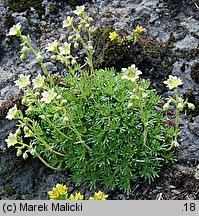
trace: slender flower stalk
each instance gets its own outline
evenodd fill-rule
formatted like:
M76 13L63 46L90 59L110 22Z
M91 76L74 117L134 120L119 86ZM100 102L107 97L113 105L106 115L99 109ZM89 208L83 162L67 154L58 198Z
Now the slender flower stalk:
M36 152L35 156L36 154L36 158L37 156L39 160L49 168L56 171L62 171L66 169L67 168L57 168L52 166L48 163Z
M169 89L174 91L175 95L175 98L171 97L170 98L164 105L163 108L164 111L168 111L170 107L170 103L174 103L175 107L176 105L175 116L176 116L175 121L175 132L174 139L171 146L168 150L170 150L176 147L178 147L180 146L178 142L179 127L180 121L180 113L184 108L187 104L189 110L190 109L195 110L195 106L191 103L188 103L188 99L185 99L185 100L179 97L178 90L178 86L182 85L183 83L181 79L175 76L169 75L169 78L165 81L162 83L166 84Z
M144 106L142 100L142 91L140 91L140 87L138 85L136 81L135 82L135 86L138 99L139 106L140 108L141 118L143 125L143 131L144 141L144 145L149 148L147 145L148 127L146 126L148 125L148 121L146 120Z
M39 135L37 133L33 133L33 137L42 143L47 149L60 156L61 156L65 157L69 155L65 154L55 151L52 147L48 145L44 139ZM30 127L34 132L35 130L35 128L29 124L27 122L26 125ZM22 118L21 120L23 120Z
M46 114L46 113L43 108L41 104L38 99L37 99L35 95L29 87L28 90L30 94L31 94L35 101L35 104L41 109L42 113L44 116L46 120L53 128L55 130L61 135L65 137L65 138L70 140L71 138L69 137L58 129L51 121Z
M130 81L134 83L135 87L135 90L132 96L131 95L131 99L137 99L139 104L140 109L140 113L143 126L143 133L144 139L143 144L148 148L149 148L147 145L148 127L147 128L148 122L148 120L146 119L144 107L142 100L143 102L143 93L142 88L138 85L137 81L142 73L134 64L127 68L123 68L122 70L124 73L122 77L122 79L125 79ZM129 105L129 109L131 106L131 102Z
M180 122L180 109L179 111L178 107L176 107L176 112L175 127L175 132L174 143L176 148L179 144L178 143L179 124ZM179 99L178 92L177 88L174 88L175 95L176 99L176 105L178 106L180 100Z
M46 76L47 77L50 84L51 89L54 85L52 78L48 72L43 62L43 58L39 52L38 52L32 47L31 40L30 38L21 34L21 30L17 36L19 36L24 42L24 46L22 47L27 46L26 50L31 51L32 51L32 52L35 56L40 64L43 71ZM23 54L24 56L24 53Z

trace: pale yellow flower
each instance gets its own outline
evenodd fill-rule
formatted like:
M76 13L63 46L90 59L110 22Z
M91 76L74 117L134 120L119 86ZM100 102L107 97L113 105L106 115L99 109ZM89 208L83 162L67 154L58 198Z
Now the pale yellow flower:
M57 184L56 187L53 187L53 190L48 192L48 194L51 200L67 200L68 196L67 190L69 189L66 187L66 185L61 184Z
M126 79L131 81L134 82L138 79L140 74L142 74L142 72L136 68L134 64L129 67L127 68L122 68L123 73L124 71L124 76L123 74L122 79Z
M178 86L183 84L182 80L181 80L179 76L179 78L175 76L169 75L169 78L165 81L162 83L166 84L169 89L173 89L178 87Z
M17 134L15 133L16 134L10 133L8 137L9 138L5 140L7 143L8 148L15 145L16 143L17 145Z
M13 108L12 106L11 110L10 108L7 114L6 118L10 120L15 119L17 116L17 112L18 112L16 104L15 104Z
M77 16L82 15L83 15L85 10L85 7L83 6L78 6L77 6L75 11L74 9L74 14L79 15Z
M39 88L43 87L45 79L45 76L42 76L41 74L37 74L39 75L34 79L33 78L32 84L33 82L33 89Z
M54 187L53 186L53 190L48 192L48 194L51 200L56 200L58 198L59 194L56 188Z
M56 188L58 191L60 195L64 195L67 194L67 189L66 185L61 184L57 184L56 187Z
M58 43L59 42L55 41L51 43L48 43L47 48L46 46L47 51L52 52L57 52L57 49Z
M40 100L43 101L45 103L49 104L57 95L58 94L54 92L54 88L52 88L52 89L48 91L44 91L42 94L43 98Z
M21 74L18 80L16 81L15 82L16 86L19 86L19 89L21 89L28 86L30 84L29 77L30 79L30 75L24 76L26 75Z
M21 30L21 25L22 24L18 23L17 24L13 26L10 30L8 34L10 36L15 36L13 35L20 36L21 32L20 28Z
M67 16L67 17L63 22L63 28L72 26L73 24L73 17Z
M60 47L59 48L60 54L62 55L66 55L70 54L70 46L72 46L68 43L66 42Z

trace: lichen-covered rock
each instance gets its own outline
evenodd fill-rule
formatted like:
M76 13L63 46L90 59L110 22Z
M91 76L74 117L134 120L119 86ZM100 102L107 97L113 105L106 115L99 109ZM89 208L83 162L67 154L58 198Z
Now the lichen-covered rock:
M132 64L134 64L142 71L144 75L149 77L153 79L159 79L160 84L160 80L164 79L170 74L172 70L172 66L175 60L174 56L171 49L171 45L168 41L167 43L163 42L159 42L154 38L145 36L140 38L137 43L133 44L133 42L124 41L123 43L118 43L115 41L110 41L109 36L110 32L114 32L114 28L110 26L102 28L96 30L94 36L95 40L94 41L94 46L95 50L94 55L94 59L95 67L99 68L112 67L116 68L119 71L121 71L121 68L129 66ZM125 34L123 31L121 34Z
M199 62L197 62L192 66L191 71L191 76L194 81L198 84L199 84Z
M35 10L37 10L41 15L43 11L42 3L42 0L28 0L30 1L24 0L7 0L5 4L12 10L16 12L23 12L27 10L30 10L32 6Z
M67 4L71 5L73 7L80 5L81 5L87 2L91 2L91 0L71 0L67 1ZM64 0L64 2L65 2L65 1Z

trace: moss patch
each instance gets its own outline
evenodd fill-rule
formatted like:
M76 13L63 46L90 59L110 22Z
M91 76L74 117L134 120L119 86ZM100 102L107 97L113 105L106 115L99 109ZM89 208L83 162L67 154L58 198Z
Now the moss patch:
M68 1L67 1L67 4L73 7L80 5L81 5L87 2L91 2L91 0L70 0ZM63 1L65 2L66 2L66 1Z
M4 188L4 190L8 196L10 196L16 193L14 189L12 187L8 187L8 186Z
M9 8L10 9L16 12L23 12L28 10L32 7L36 10L38 14L42 15L43 13L42 0L28 0L30 1L24 0L7 0L6 3L6 4Z
M94 56L95 62L95 68L115 67L119 71L124 67L128 67L129 65L134 64L142 71L144 75L154 79L164 79L170 74L172 70L172 66L175 60L174 56L171 50L171 43L161 43L157 41L151 37L143 37L135 44L127 41L121 44L113 41L110 41L109 36L110 31L111 32L115 30L111 27L106 27L98 29L95 33L94 38L94 46L95 52Z
M197 48L193 49L192 49L188 51L183 52L182 56L187 60L189 60L197 58L199 55L199 49Z

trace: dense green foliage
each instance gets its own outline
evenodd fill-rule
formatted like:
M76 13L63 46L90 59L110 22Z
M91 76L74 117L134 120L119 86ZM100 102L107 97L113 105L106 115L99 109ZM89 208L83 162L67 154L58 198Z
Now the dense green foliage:
M89 25L94 20L86 14L83 6L75 8L74 14L79 18L68 17L63 23L63 27L72 29L74 35L68 36L68 41L61 45L56 41L49 44L46 48L49 52L53 52L51 59L61 61L68 69L66 76L56 80L47 70L41 52L34 49L31 44L31 37L22 35L20 22L10 29L9 36L19 36L23 40L20 59L25 60L28 52L32 52L41 66L44 75L40 74L34 79L30 79L30 75L21 74L15 84L25 91L22 102L25 107L23 111L18 109L16 105L8 111L7 119L18 119L18 128L15 133L10 133L6 140L8 147L13 146L17 149L17 155L27 159L29 154L38 157L47 167L57 170L70 170L72 180L78 185L86 185L92 188L101 185L105 186L111 189L119 188L128 193L131 191L131 183L140 180L151 182L158 176L161 166L173 159L172 150L177 142L178 128L168 128L161 107L161 97L157 95L156 91L150 88L150 81L138 77L143 73L134 65L122 69L123 74L112 69L96 70L93 63L93 48L92 37L93 27ZM85 64L89 70L84 70L78 61L78 57L71 54L71 47L78 49L81 44L86 52ZM165 84L177 90L177 86L181 84L181 80L171 76ZM178 105L181 101L176 96L176 100L171 98L164 107L168 109L171 102ZM117 32L112 32L109 37L112 41L118 38ZM82 35L85 29L88 33L86 41ZM139 26L133 32L145 30ZM182 105L187 105L187 100ZM194 107L189 102L188 106ZM134 37L130 38L136 42Z
M80 91L77 87L76 79L71 75L67 75L62 83L58 88L61 96L68 102L59 109L56 101L42 106L51 122L61 131L71 138L69 139L60 135L48 122L44 117L40 108L32 104L26 112L28 118L33 119L37 132L53 149L59 152L65 153L69 156L64 157L56 154L49 150L37 139L29 138L36 152L49 163L53 167L69 168L72 172L72 179L78 184L86 184L90 186L94 186L98 183L105 185L112 189L118 187L130 192L130 186L132 181L137 181L140 177L150 182L156 177L162 164L172 158L172 154L166 151L171 142L171 138L173 134L173 128L168 128L164 121L164 118L157 105L160 101L160 97L156 95L155 91L148 89L150 83L146 80L140 80L140 85L149 96L148 98L143 98L144 107L150 123L148 127L148 137L147 146L143 145L143 127L140 118L140 112L138 103L135 99L130 109L128 105L130 95L130 91L134 88L134 84L121 79L121 74L116 74L114 70L105 70L94 71L96 75L94 78L85 73L83 78L78 76L78 82L86 96L87 100L82 96ZM82 139L91 150L90 151L82 145L77 134L68 127L68 123L71 128L75 124L76 128L81 135ZM63 115L63 109L65 109L72 120L72 124L68 119L64 120ZM89 86L85 85L86 80ZM88 90L91 89L92 93Z

